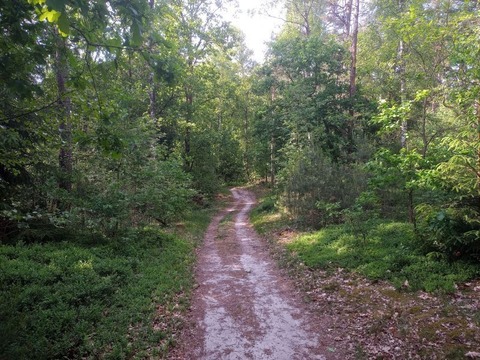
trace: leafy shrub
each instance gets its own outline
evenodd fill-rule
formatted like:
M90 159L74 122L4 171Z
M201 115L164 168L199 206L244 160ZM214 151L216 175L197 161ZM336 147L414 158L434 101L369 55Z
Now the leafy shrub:
M274 211L276 207L275 203L276 201L274 197L268 197L261 200L261 201L255 209L256 212L259 213L268 213Z
M307 225L317 227L333 221L338 221L337 217L332 210L341 210L351 207L358 196L366 187L366 175L360 167L332 162L329 158L314 150L297 153L293 155L279 175L279 187L283 193L279 201L294 215Z
M425 253L436 252L446 255L450 259L467 258L480 259L480 215L477 211L470 207L453 207L441 208L430 205L424 204L417 207L417 211L419 220L419 244Z

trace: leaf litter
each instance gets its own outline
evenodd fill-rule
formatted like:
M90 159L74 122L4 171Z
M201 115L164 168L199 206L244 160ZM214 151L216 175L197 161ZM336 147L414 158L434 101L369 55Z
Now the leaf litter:
M410 292L408 283L397 289L387 282L370 280L355 273L340 268L330 271L305 266L297 256L285 249L285 245L293 240L300 233L289 227L279 230L273 230L263 236L270 244L271 253L292 278L313 311L334 318L334 325L328 331L334 333L336 340L347 342L348 352L346 359L451 359L480 358L480 280L457 284L454 294L435 294L422 291Z

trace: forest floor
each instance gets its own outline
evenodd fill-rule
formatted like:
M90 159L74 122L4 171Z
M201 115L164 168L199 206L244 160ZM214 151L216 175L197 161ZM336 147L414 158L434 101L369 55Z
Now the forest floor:
M430 293L423 291L410 292L407 288L397 289L387 281L370 280L358 274L339 268L335 271L308 268L296 256L285 249L285 245L294 239L298 235L295 230L287 228L268 235L272 254L294 280L297 287L304 294L304 298L312 312L335 319L331 329L337 339L346 342L346 359L364 360L369 359L417 359L421 360L466 359L480 359L480 281L476 280L458 285L454 293Z
M263 237L256 234L249 221L248 214L256 202L254 193L243 188L235 188L228 199L228 205L215 216L207 231L203 246L199 248L196 275L197 283L186 325L176 348L170 355L172 359L480 359L480 281L459 284L454 294L434 294L421 291L413 292L395 288L387 282L370 280L342 269L332 272L308 268L284 247L298 235L293 228L273 226Z
M197 286L193 294L192 305L187 325L171 358L184 359L345 359L346 355L344 350L346 343L332 333L333 318L310 312L302 297L290 279L280 271L272 258L267 245L254 231L248 219L248 213L256 202L254 194L250 191L242 188L234 188L232 192L233 198L229 206L214 217L206 233L203 246L199 250L196 272Z

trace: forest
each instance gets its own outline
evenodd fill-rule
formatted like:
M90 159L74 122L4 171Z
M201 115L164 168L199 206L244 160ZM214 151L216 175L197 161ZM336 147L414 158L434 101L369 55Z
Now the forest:
M142 358L167 355L180 320L170 315L188 306L196 248L216 206L216 195L229 186L257 183L269 189L256 214L280 212L289 219L289 226L313 232L326 231L326 237L338 239L338 231L350 231L359 251L350 258L318 258L320 246L307 249L303 243L290 245L313 267L322 261L357 270L365 276L392 281L397 288L449 293L460 283L480 278L480 6L476 0L282 0L286 11L281 31L273 36L263 63L255 62L241 31L221 17L223 7L232 6L230 0L14 0L0 2L0 299L0 359L95 358ZM382 245L367 245L376 236L396 237L381 259L394 255L392 259L361 263Z

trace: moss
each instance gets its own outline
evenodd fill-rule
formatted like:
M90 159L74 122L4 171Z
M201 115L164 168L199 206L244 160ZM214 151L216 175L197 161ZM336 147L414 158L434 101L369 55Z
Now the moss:
M329 282L323 285L323 290L331 292L335 292L339 290L340 288L340 286L338 282L332 281L333 282Z
M439 331L440 327L436 324L427 324L429 325L420 328L418 332L420 338L432 342L437 341L438 339L437 331Z
M465 359L465 353L469 351L468 350L465 346L461 345L454 344L454 345L447 346L445 349L445 359L452 360L461 360Z
M395 289L388 288L386 289L380 289L380 293L385 296L391 299L402 302L404 301L408 301L409 298L408 297L405 293L399 292L399 291Z
M417 314L422 313L423 309L423 307L418 305L416 306L414 306L408 309L408 312L411 314Z

